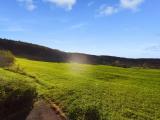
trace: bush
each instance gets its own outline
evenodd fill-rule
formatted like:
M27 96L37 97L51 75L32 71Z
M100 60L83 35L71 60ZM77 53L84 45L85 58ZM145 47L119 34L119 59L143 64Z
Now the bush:
M13 54L9 51L6 51L0 50L0 67L7 67L13 64L14 64L15 58Z
M6 120L25 120L26 117L31 109L35 99L37 95L36 89L28 83L27 83L24 81L16 81L16 79L13 83L13 81L0 80L0 118Z

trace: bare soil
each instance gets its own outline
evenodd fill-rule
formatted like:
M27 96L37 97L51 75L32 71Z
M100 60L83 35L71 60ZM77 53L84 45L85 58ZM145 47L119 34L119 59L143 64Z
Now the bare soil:
M43 101L38 101L40 102L36 102L32 110L26 119L27 120L62 120L60 116L57 115L55 111L53 111L53 110L48 103L47 103Z

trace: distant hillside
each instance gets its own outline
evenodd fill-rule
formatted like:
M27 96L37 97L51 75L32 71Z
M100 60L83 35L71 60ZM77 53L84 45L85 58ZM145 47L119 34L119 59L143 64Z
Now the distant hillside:
M73 62L89 64L108 65L124 67L139 67L160 68L160 59L133 59L125 58L110 56L99 56L86 54L78 53L69 53L46 47L29 43L27 43L19 41L15 41L6 39L1 39L0 37L0 49L4 50L8 50L12 52L15 55L19 57L22 57L34 60L44 61L51 62Z

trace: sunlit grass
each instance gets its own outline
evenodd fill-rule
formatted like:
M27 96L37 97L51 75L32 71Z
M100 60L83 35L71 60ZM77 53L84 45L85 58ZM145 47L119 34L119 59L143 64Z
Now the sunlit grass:
M71 120L77 119L78 120L88 119L87 117L91 114L96 114L95 118L103 120L128 120L132 119L141 120L156 120L160 119L160 70L149 69L131 68L123 68L107 66L97 65L86 65L82 64L70 63L56 63L40 62L23 59L17 59L16 63L20 65L26 73L36 77L36 79L40 80L41 84L37 83L37 81L29 79L29 81L36 85L38 92L39 96L53 101L57 103ZM21 75L10 73L0 70L0 76L7 77L22 77Z

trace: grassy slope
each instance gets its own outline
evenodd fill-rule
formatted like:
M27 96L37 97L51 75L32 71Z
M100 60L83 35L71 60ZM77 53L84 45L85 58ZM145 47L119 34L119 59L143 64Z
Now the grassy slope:
M36 85L37 85L37 89L40 96L57 102L71 119L77 119L82 120L91 113L92 115L98 113L96 117L100 116L104 120L110 119L113 120L126 120L130 119L143 120L155 120L160 119L160 70L143 69L133 68L126 69L117 67L89 65L71 64L55 63L39 62L22 59L17 59L17 63L29 74L36 77L39 81L37 81L26 78L25 79ZM0 76L10 76L18 78L23 76L17 74L9 73L5 73L6 71L0 69Z

